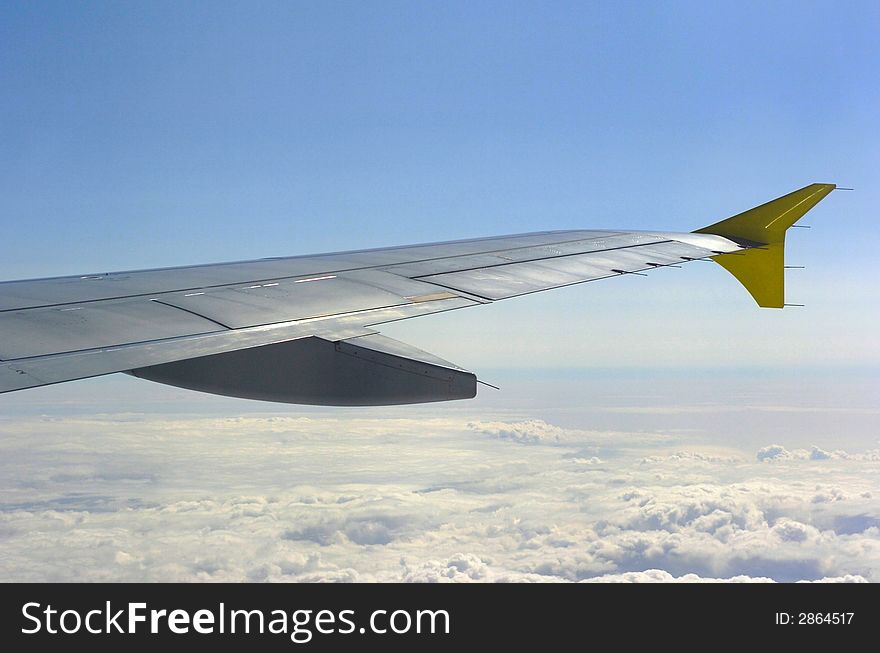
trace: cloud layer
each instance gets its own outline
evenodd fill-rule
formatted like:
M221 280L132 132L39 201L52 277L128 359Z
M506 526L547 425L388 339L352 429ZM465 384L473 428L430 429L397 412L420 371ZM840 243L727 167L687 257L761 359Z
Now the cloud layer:
M827 451L767 445L752 453L706 446L681 449L680 440L663 433L577 430L535 420L452 418L386 418L366 412L347 419L326 416L160 417L131 414L56 418L29 417L0 422L0 577L4 580L418 581L442 582L539 581L688 582L703 580L763 581L880 580L880 514L876 452Z

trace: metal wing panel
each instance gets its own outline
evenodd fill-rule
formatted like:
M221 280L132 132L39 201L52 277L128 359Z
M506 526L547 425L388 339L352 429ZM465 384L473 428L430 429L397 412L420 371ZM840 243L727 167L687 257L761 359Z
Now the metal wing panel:
M622 233L608 232L593 238L540 246L505 251L497 254L512 262L525 262L602 251L623 249L653 243L664 242L664 238L648 233Z
M124 302L88 304L76 307L40 309L0 313L0 331L3 335L0 345L0 361L119 345L129 343L222 331L223 327L204 318L159 303L141 299Z
M190 290L277 276L280 270L274 270L269 266L256 261L245 268L235 264L123 273L96 274L72 277L0 283L0 310L18 309L121 298L142 295L151 295L167 292ZM303 273L309 273L314 270L307 270Z
M391 272L375 269L364 269L338 274L341 278L383 290L410 301L422 301L424 297L434 294L438 290L436 286L426 282L409 278Z
M383 268L387 272L409 278L416 278L434 274L440 274L468 269L497 266L508 263L511 261L496 254L477 254L440 258L390 266Z
M197 357L280 342L315 335L331 340L339 340L373 333L371 326L427 314L457 309L475 305L473 301L456 297L328 317L242 329L217 331L210 333L50 355L0 362L0 393L107 374Z
M402 264L417 261L497 252L506 250L544 245L551 245L573 241L602 237L609 234L617 234L622 233L597 230L570 230L568 231L553 231L522 234L500 237L481 238L425 244L414 246L393 247L380 250L367 250L359 252L349 252L345 255L355 260L374 265ZM372 256L380 254L384 257L382 264Z
M485 269L471 270L427 277L424 279L442 286L491 300L496 300L533 292L540 289L570 284L583 280L574 275L541 267L534 263L520 263Z
M175 292L185 292L236 284L257 283L307 275L315 276L372 267L402 264L426 260L563 242L601 236L603 232L568 231L530 234L358 251L294 257L282 257L250 261L51 278L0 283L0 311L11 310Z
M231 328L241 328L372 309L405 304L409 301L394 293L334 275L325 275L316 277L240 287L215 289L202 292L170 294L161 296L161 302L199 314Z
M633 246L637 244L656 242L661 242L663 238L648 234L625 234L614 232L593 232L592 237L588 239L579 239L549 244L545 244L501 250L488 254L463 255L434 259L387 267L385 269L391 272L413 278L420 278L430 275L503 265L513 262L525 262Z
M30 375L29 375L14 364L0 362L0 393L9 392L45 385L45 382ZM76 379L82 377L72 377Z
M560 256L519 263L508 263L491 267L423 276L418 279L491 300L498 300L547 289L603 278L620 274L650 269L658 265L711 256L712 250L672 241L660 241L655 237L646 237L643 244L572 255Z

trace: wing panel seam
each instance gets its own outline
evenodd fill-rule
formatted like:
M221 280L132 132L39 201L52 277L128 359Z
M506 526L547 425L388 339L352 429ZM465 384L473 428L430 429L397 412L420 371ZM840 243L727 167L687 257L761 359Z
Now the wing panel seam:
M181 307L158 299L151 299L149 301L169 307L195 316L204 319L217 325L227 330L234 330L234 328L221 322L190 309Z
M412 279L420 279L477 270L489 270L495 268L513 266L520 264L550 261L578 256L587 256L591 254L599 254L627 249L632 249L640 247L646 247L676 242L679 241L668 239L649 243L642 243L585 252L557 255L557 256L526 259L519 261L511 261L503 263L453 270L447 272L431 273L410 277Z

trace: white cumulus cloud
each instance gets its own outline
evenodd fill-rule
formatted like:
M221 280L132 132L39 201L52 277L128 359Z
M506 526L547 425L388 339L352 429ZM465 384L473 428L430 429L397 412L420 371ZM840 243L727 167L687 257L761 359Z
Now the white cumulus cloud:
M410 416L363 412L351 417L316 411L307 415L256 415L227 418L192 415L174 417L127 413L55 418L36 416L0 422L0 576L3 580L540 582L841 581L880 581L880 507L875 500L877 475L871 452L765 446L754 455L708 444L693 447L665 432L578 430L538 419Z

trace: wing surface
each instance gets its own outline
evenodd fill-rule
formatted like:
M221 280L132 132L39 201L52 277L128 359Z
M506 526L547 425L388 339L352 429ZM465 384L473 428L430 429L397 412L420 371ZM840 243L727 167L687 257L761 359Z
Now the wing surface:
M401 370L423 369L444 379L444 364L426 360L398 342L396 352L389 351L389 342L376 340L374 327L389 322L486 303L553 288L712 258L730 270L762 305L781 305L781 249L784 230L830 191L834 185L816 184L694 233L640 232L585 230L547 232L389 248L197 266L86 275L0 283L0 393L123 371L186 387L211 385L196 373L199 369L228 375L221 394L236 394L236 375L245 375L248 355L228 355L253 349L253 356L286 362L275 374L298 374L296 362L311 357L313 368L353 369L349 344L328 348L316 342L354 343L372 364L357 364L361 377L381 368L390 390L385 399L408 397L399 390L407 376L390 376L387 361L403 360ZM357 403L355 389L340 386L331 390L350 404ZM166 367L188 360L213 358L208 365ZM276 392L248 393L249 397L285 401ZM412 396L422 402L432 386L430 382ZM459 387L450 396L470 392ZM320 392L311 398L321 404ZM302 340L299 345L281 345Z

